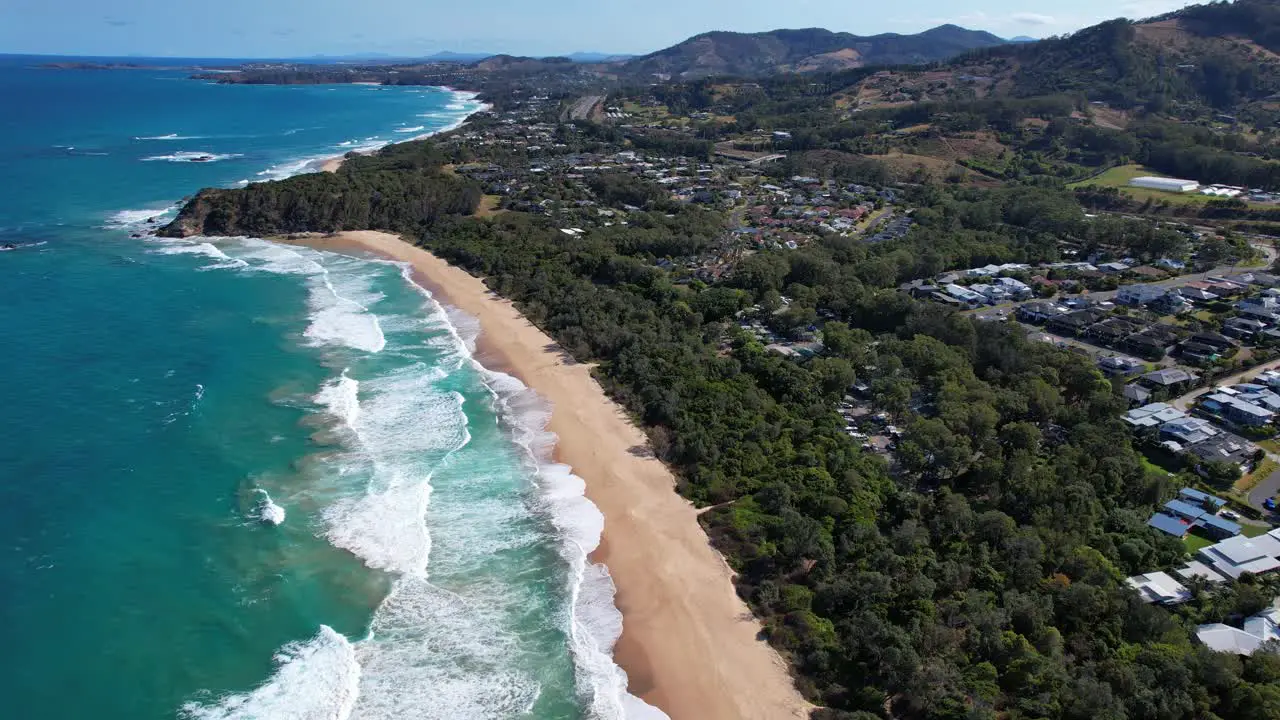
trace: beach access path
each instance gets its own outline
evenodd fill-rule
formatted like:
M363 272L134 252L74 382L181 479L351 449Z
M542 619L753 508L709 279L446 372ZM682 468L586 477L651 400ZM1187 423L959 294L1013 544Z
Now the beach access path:
M337 252L364 252L412 264L416 280L442 301L480 320L477 359L489 367L515 375L553 405L549 429L558 435L556 457L585 481L586 495L605 516L602 545L590 558L607 566L618 590L615 601L623 617L623 630L613 658L628 674L630 692L667 713L674 720L780 720L805 717L810 707L798 693L783 659L758 636L761 626L734 590L730 568L710 544L692 504L677 495L674 475L647 450L647 438L597 382L588 366L574 361L548 336L525 319L512 303L490 291L482 280L388 233L362 231L290 241Z

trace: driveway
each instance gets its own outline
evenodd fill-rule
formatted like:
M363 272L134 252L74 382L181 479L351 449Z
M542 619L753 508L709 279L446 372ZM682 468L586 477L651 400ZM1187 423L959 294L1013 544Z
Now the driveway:
M1277 469L1259 483L1250 491L1248 499L1250 505L1264 512L1264 516L1274 516L1274 513L1269 513L1263 508L1263 504L1267 498L1273 497L1280 493L1280 469Z

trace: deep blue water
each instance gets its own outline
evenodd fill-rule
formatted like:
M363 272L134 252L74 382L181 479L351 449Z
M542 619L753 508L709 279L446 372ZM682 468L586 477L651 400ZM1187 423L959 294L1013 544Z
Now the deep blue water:
M153 218L202 186L228 186L298 173L324 157L456 124L478 105L466 96L425 88L216 86L164 70L54 71L0 58L0 242L19 246L0 255L0 338L6 351L0 426L0 619L8 661L0 679L5 718L547 718L620 717L625 681L607 656L618 625L607 579L583 559L598 538L600 520L566 469L546 462L545 409L513 379L487 372L470 360L467 319L452 316L406 280L399 266L240 238L163 241L145 236Z

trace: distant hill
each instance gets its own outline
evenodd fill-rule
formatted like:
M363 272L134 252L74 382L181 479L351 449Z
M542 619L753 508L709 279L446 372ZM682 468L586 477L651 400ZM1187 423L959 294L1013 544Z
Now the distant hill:
M1007 42L991 33L970 30L953 25L943 25L914 35L886 34L864 37L817 28L773 31L749 34L729 32L712 32L698 35L674 46L627 62L622 66L627 72L638 75L658 75L689 79L711 75L750 76L789 71L798 72L831 71L874 65L918 64L942 60L969 50L999 45Z
M1026 98L1050 95L1071 95L1122 110L1138 110L1192 118L1208 112L1231 114L1249 110L1250 119L1272 127L1280 118L1280 0L1237 0L1196 6L1137 22L1125 19L1111 20L1066 36L1023 43L1008 43L969 50L945 61L921 68L895 67L871 74L850 70L851 85L838 91L842 102L863 108L920 101L960 101L998 97Z
M629 60L635 57L634 55L601 53L599 52L576 52L567 56L570 60L580 63L608 63L619 62Z
M1014 36L1016 37L1009 38L1007 42L1014 43L1023 43L1036 42L1040 39L1034 37L1026 36Z

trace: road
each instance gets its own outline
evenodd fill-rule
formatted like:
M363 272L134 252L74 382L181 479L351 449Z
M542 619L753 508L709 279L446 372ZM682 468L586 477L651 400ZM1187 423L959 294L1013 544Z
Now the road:
M577 100L566 112L569 120L588 120L594 108L605 100L605 96L586 96Z
M1248 499L1250 505L1263 512L1265 518L1272 521L1276 520L1276 513L1265 510L1263 503L1269 498L1276 496L1280 491L1280 469L1277 469L1261 481L1250 491Z

